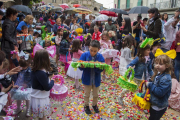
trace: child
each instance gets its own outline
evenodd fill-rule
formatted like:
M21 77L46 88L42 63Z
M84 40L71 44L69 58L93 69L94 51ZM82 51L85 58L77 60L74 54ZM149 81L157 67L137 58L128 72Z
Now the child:
M28 27L28 32L32 37L34 33L34 31L32 27L31 27L29 29Z
M81 56L83 52L81 49L81 44L79 39L75 39L74 41L73 39L73 43L71 52L73 53L73 57L72 60L73 62L77 62ZM73 69L71 65L70 65L67 72L67 75L75 79L75 85L74 85L76 89L80 89L79 83L79 79L81 79L82 75L82 70L81 72L78 68L75 72L74 69L74 67Z
M97 105L98 99L98 94L99 88L101 81L101 73L103 70L96 68L84 68L84 66L81 66L79 69L83 71L82 80L83 85L84 83L84 91L85 95L84 100L85 105L84 107L86 114L91 114L91 112L89 106L89 100L91 89L93 90L93 108L96 113L99 113L99 110ZM80 58L80 60L85 61L92 61L105 62L105 61L102 55L99 53L98 52L100 48L100 44L99 41L95 40L92 40L90 44L89 51L82 54Z
M90 43L92 39L91 35L88 35L86 39L85 37L84 44L84 49L85 53L87 51L89 51L89 49Z
M51 113L51 108L49 96L50 95L50 91L52 88L54 84L54 80L50 80L47 72L51 71L49 56L48 52L44 49L43 49L36 51L34 58L34 64L33 64L31 77L32 81L32 85L31 100L31 111L33 115L33 118L39 118L39 120L46 120L46 117L50 115Z
M17 102L17 108L14 112L13 114L16 115L20 112L22 111L21 104L22 100L26 100L26 107L27 111L26 112L26 116L30 117L30 102L31 86L32 86L31 81L31 67L30 69L31 61L30 56L29 54L25 54L22 50L19 54L20 58L19 63L18 60L16 58L16 54L13 54L13 55L12 59L14 64L16 65L14 66L19 66L23 69L18 74L13 76L13 81L15 81L15 84L18 88L19 89L15 88L11 90L11 95L12 99L16 100ZM23 92L22 90L23 88Z
M20 52L22 50L28 52L28 53L32 53L31 45L31 41L33 41L32 36L30 35L25 38L25 36L21 36L20 38L22 41L22 43L20 45ZM23 30L21 30L23 34L28 34L28 27L24 25L24 27L23 25L21 29Z
M162 117L166 110L168 106L168 99L171 93L171 87L172 83L171 79L172 63L171 58L164 54L159 54L159 57L158 55L154 55L158 58L155 58L155 65L154 74L151 79L154 82L146 82L146 87L149 88L151 97L150 103L151 103L150 111L150 115L149 120L160 120L161 116ZM176 54L176 51L175 53L172 54Z
M112 49L112 44L110 39L109 41L109 36L107 31L104 31L102 35L102 40L100 40L101 48L102 49L103 48L108 49ZM106 64L110 65L111 63L111 58L106 58L105 61ZM103 71L103 79L108 78L105 74L105 71Z
M113 46L114 48L115 46L115 35L114 31L110 31L108 32L109 36L109 37L112 43L114 43Z
M57 35L55 39L56 47L56 62L58 65L59 53L59 49L60 43L62 39L63 35L63 29L61 28L57 30Z
M99 31L99 27L98 26L94 26L94 32L92 38L92 40L96 40L100 41L101 37L101 32Z
M9 69L10 64L9 63L8 59L5 59L3 62L3 67L4 68L0 69L0 74L5 74Z
M130 35L128 35L123 39L121 52L120 61L119 70L119 74L123 76L127 70L127 68L126 68L129 63L130 65L131 60L132 62L131 55L131 51L129 47L131 47L132 43L131 45L132 42L130 41L134 38Z
M64 67L65 73L65 78L67 78L67 75L66 75L68 67L68 63L66 62L71 61L70 49L71 51L70 46L71 40L69 38L69 32L64 30L63 33L63 37L61 42L60 43L60 51L59 49L60 57L60 61L64 63L65 65L65 69Z
M128 66L127 64L127 68L135 66L134 71L135 71L134 78L135 84L136 82L138 86L141 84L142 80L147 80L149 79L148 76L152 76L153 75L152 66L151 62L152 62L149 58L150 49L150 45L148 43L145 47L144 45L144 48L140 48L140 46L142 43L139 46L137 55L135 59L131 61L131 62Z
M54 34L57 35L58 29L60 26L63 27L63 24L61 23L61 19L59 18L56 19L56 24L54 24L53 29Z
M36 44L38 43L39 44L41 40L40 34L37 32L35 32L34 35L34 40Z
M72 31L72 33L75 37L75 39L78 35L76 31Z
M45 40L45 38L48 34L48 31L46 26L42 26L41 28L42 32L42 40Z

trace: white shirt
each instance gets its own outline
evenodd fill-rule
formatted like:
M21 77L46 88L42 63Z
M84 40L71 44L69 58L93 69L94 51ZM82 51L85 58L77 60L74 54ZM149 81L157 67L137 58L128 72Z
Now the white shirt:
M166 49L169 50L170 50L170 48L172 44L173 41L175 40L176 34L178 30L178 28L177 24L175 29L172 25L172 24L175 20L176 21L176 19L174 19L174 17L170 19L164 24L164 26L163 33L166 39L164 43L161 44L161 47Z
M5 92L0 92L0 113L1 111L5 105L6 105L7 101L8 94L3 93ZM2 96L1 97L1 95L2 95Z

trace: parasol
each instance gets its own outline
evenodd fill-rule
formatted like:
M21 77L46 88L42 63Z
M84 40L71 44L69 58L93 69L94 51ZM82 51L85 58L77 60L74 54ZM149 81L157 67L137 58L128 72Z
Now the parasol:
M61 5L59 6L65 10L69 8L68 4L64 3L65 4L59 4Z
M22 11L23 12L32 14L32 12L30 8L24 5L14 5L10 8L13 8L17 10L18 11Z
M80 14L88 14L92 13L92 11L86 7L82 6L76 8L72 11L74 11Z
M98 16L97 16L95 20L96 21L107 21L109 17L106 15L102 14Z
M149 9L149 7L143 6L136 6L138 7L134 7L127 13L130 14L147 14Z
M116 13L128 15L129 14L125 11L121 9L113 8L112 9L108 9L107 11L111 11Z
M103 10L98 13L103 14L104 14L108 16L115 17L117 17L117 14L114 12L109 11L105 10Z
M76 7L74 8L79 7L82 5L78 4L74 4L73 7Z

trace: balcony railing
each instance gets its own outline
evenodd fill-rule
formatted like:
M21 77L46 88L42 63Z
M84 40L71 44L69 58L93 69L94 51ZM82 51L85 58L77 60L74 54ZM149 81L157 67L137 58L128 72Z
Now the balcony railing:
M159 9L163 9L176 8L180 6L180 0L172 0L170 1L162 2L151 4L150 5L151 8L154 8L155 7Z

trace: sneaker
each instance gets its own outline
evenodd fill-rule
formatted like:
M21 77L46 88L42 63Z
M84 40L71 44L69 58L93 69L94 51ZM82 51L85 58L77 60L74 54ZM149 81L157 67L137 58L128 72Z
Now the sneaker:
M148 114L148 111L147 110L143 110L144 113L147 114Z
M26 116L28 117L32 116L30 114L30 110L29 108L26 112Z
M99 113L99 110L97 105L93 106L92 106L95 112L95 113Z
M89 115L90 113L91 115L91 112L89 106L85 106L84 109L85 109L85 113Z
M16 109L13 113L13 115L16 115L22 111L22 109L20 108L18 109Z
M123 98L119 97L118 96L118 101L119 105L124 106Z

